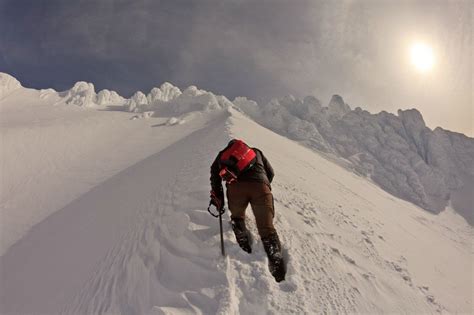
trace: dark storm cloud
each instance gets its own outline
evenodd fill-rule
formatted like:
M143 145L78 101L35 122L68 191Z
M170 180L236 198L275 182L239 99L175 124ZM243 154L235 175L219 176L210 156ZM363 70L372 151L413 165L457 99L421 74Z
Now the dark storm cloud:
M176 63L176 52L182 50L189 33L188 27L192 20L193 5L187 3L181 6L171 3L152 1L34 1L14 0L3 3L0 18L1 28L5 30L0 36L0 42L2 61L0 68L15 75L23 82L32 86L50 86L61 89L69 88L76 80L86 80L94 82L99 87L114 88L127 95L138 89L147 89L169 78Z
M463 120L461 129L468 130L472 103L472 55L472 2L468 1L312 1L190 0L165 1L145 0L80 0L74 1L0 0L0 71L6 71L17 77L27 86L67 89L77 80L93 81L97 88L115 89L126 96L137 90L147 91L167 80L183 88L191 84L232 98L241 95L263 101L289 94L300 96L314 94L326 102L334 92L343 95L348 102L375 111L384 109L392 112L401 107L419 107L432 125L443 124L434 117L460 116ZM434 46L440 63L435 78L416 78L406 62L406 49L410 39L428 41ZM447 103L465 104L453 110ZM448 126L454 129L454 119Z
M313 1L159 1L87 1L38 1L12 0L6 1L2 13L2 26L6 31L1 38L3 62L0 66L16 75L24 82L35 86L48 84L54 87L66 88L78 79L93 81L99 87L107 86L115 88L126 94L138 89L145 90L165 80L169 80L178 85L194 84L230 96L245 95L259 99L285 95L289 93L299 94L303 91L312 92L315 86L322 85L314 79L321 77L320 69L313 67L318 63L327 64L328 50L331 46L331 26L319 27L317 22L322 21L329 9L339 9L331 5L321 3L315 6ZM331 74L326 73L327 80L331 80Z

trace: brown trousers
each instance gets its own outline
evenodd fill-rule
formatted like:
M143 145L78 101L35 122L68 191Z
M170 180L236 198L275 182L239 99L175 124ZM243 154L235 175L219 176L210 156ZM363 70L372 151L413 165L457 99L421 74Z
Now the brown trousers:
M261 238L266 237L275 232L275 229L273 224L274 210L273 196L269 186L262 182L237 182L227 185L227 197L229 210L230 210L232 219L245 219L245 212L249 202L255 217L258 231Z

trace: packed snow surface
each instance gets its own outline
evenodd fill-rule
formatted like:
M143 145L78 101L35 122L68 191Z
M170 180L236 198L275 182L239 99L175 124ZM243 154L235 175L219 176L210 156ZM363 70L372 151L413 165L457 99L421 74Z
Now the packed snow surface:
M309 122L301 124L276 100L265 108L272 113L280 135L258 124L260 112L251 101L242 98L231 102L224 97L191 87L182 92L167 83L145 97L137 96L133 114L129 112L130 101L104 92L100 99L91 85L80 83L74 92L37 91L17 86L0 99L1 164L2 170L0 204L1 217L0 314L216 314L411 313L471 313L473 308L472 284L473 276L472 227L450 207L438 214L431 213L386 192L369 179L354 173L354 165L335 158L340 152L319 126ZM254 238L254 252L250 255L242 251L235 242L227 213L224 217L224 234L227 257L220 257L219 222L207 213L209 189L209 167L218 151L234 136L263 150L275 169L276 176L272 186L276 210L275 223L283 244L288 267L287 279L278 285L269 274L265 254L257 235L251 210L248 219ZM294 107L291 111L328 111L329 127L352 112L340 98L334 98L328 108L320 106L315 98L305 98L308 107ZM457 176L459 162L469 166L470 156L460 148L443 162ZM416 112L404 118L409 130L420 129ZM303 135L297 143L289 130L304 135L309 132L317 138L312 147ZM419 133L413 132L413 148L425 148L420 143ZM455 134L449 143L466 140Z

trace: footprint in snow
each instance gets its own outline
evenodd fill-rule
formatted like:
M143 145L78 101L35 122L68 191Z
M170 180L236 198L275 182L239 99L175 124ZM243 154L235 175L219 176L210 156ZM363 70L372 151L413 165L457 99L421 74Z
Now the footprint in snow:
M279 284L281 290L285 292L295 292L297 288L297 287L296 283L291 280L285 280Z

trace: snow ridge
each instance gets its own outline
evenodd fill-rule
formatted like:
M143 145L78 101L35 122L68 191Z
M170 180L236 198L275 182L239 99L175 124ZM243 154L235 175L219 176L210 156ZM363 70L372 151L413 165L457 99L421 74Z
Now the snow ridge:
M96 94L94 84L81 81L74 84L72 88L66 91L60 93L65 104L74 105L81 107L99 107L104 105L121 107L125 111L137 113L154 112L158 115L180 115L195 111L207 111L226 108L233 105L226 97L203 90L199 89L195 86L189 86L183 92L177 87L168 82L163 83L160 87L152 88L150 92L146 94L141 91L137 91L128 99L122 97L116 92L105 89ZM0 82L0 86L5 85L4 91L13 91L14 83L17 82L14 78L5 74L9 79L4 83Z

